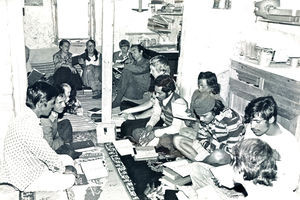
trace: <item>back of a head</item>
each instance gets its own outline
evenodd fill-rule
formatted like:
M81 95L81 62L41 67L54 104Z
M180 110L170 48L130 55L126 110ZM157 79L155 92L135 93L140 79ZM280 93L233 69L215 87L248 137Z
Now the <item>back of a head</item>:
M57 89L48 83L43 81L39 81L35 83L27 88L26 105L31 108L35 108L37 103L41 101L41 102L45 102L45 103L51 100L52 98L57 96L58 94L58 93Z
M154 85L158 87L162 87L162 91L167 93L171 91L172 92L174 92L176 88L175 83L171 76L169 75L161 75L157 77L154 81Z
M267 143L259 139L253 138L251 139L247 139L243 140L236 144L233 148L234 161L233 166L236 171L243 172L243 176L244 180L252 180L254 184L260 184L268 186L272 186L272 181L276 180L277 168L276 161L279 157L277 152L270 147Z
M129 41L128 41L124 39L120 41L119 44L120 49L123 45L124 46L130 47L130 45Z
M219 94L220 92L220 84L218 82L216 74L212 72L208 71L204 72L200 72L200 74L198 76L198 82L201 79L205 79L207 83L208 86L212 89L212 93L215 94Z
M150 65L154 66L155 67L157 71L162 72L162 74L168 74L169 76L170 72L170 67L168 61L168 60L165 56L161 55L157 55L150 59Z
M274 123L276 123L277 115L277 105L273 97L271 96L266 96L264 97L259 97L250 101L250 103L246 106L245 110L245 114L244 119L245 117L245 123L250 123L250 122L254 117L255 115L259 114L263 119L268 120L272 117L274 117Z

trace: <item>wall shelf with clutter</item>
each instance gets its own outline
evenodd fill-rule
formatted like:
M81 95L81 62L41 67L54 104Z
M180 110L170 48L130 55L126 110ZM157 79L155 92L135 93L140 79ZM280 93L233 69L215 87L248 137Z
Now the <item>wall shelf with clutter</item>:
M281 9L280 6L280 1L278 0L263 0L255 3L255 8L254 12L257 18L258 16L258 21L263 22L277 24L287 25L300 26L300 10L290 9Z
M181 28L180 23L182 21L183 9L183 1L173 0L152 0L149 6L151 9L152 15L153 16L148 19L148 23L147 25L148 29L158 34L173 34L177 35Z

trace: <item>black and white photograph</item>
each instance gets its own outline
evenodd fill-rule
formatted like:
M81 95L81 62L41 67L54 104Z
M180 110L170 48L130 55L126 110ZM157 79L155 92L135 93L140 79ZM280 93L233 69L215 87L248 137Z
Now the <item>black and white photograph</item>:
M0 53L1 57L0 100L0 200L253 200L300 200L300 0L295 0L0 0Z

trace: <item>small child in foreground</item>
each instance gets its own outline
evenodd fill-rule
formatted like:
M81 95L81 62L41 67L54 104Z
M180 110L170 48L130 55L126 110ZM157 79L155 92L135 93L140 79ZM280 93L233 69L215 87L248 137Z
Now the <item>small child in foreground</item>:
M83 108L81 106L81 102L75 97L77 96L71 96L71 87L70 85L66 83L62 83L61 86L64 90L64 91L66 98L66 103L65 112L72 114L74 114L82 116L83 114Z

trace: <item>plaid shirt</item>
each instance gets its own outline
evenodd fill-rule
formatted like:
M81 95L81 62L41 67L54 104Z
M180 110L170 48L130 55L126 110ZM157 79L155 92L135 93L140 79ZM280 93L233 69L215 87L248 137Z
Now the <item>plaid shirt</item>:
M23 114L19 116L11 122L4 140L4 157L1 164L0 182L10 183L22 191L41 175L44 170L59 171L63 172L64 167L62 162L59 157L43 137L43 132L41 127L39 118L36 115L30 108L26 107L26 108Z
M205 149L209 151L210 153L216 149L222 149L229 153L230 153L232 147L244 136L245 132L245 127L242 122L242 118L233 110L229 108L225 108L219 115L215 116L214 120L210 124L200 125L199 128L197 138L201 143Z

